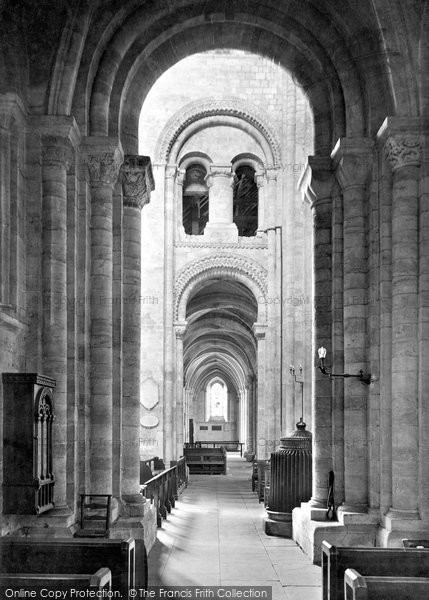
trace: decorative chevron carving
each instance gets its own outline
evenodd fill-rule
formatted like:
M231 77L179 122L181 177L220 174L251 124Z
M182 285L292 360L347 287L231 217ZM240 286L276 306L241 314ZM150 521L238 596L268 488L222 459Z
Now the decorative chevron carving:
M222 98L211 97L193 102L186 106L176 115L168 121L160 137L161 141L156 152L157 162L163 163L168 162L170 151L179 135L183 131L193 123L207 117L223 115L236 117L251 124L265 137L271 148L274 159L274 165L266 165L266 167L278 167L281 163L281 147L268 116L262 113L261 109L251 106L248 102L236 97L228 97Z
M242 277L251 281L253 285L257 288L261 296L266 297L267 293L267 271L260 265L256 262L246 257L223 253L217 254L193 261L184 266L176 275L174 290L175 294L174 301L174 308L175 320L180 321L179 316L180 304L184 293L191 283L200 278L206 278L232 276L236 278Z

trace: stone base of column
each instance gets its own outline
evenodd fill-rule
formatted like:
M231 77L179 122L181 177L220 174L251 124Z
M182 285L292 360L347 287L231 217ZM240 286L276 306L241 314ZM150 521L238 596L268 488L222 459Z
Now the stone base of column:
M309 503L302 503L301 507L295 508L292 512L292 537L310 558L314 564L321 565L321 544L324 539L333 545L346 546L374 547L379 520L378 514L363 513L340 513L338 521L328 521L326 515L326 509L315 508Z
M429 539L429 523L421 520L418 511L405 511L390 509L387 514L382 517L382 521L377 534L377 546L384 547L402 547L402 539Z
M136 566L136 575L135 588L147 588L148 580L147 556L156 540L157 530L155 506L147 502L145 506L145 513L143 517L121 517L111 526L109 539L123 539L134 538L136 546L135 562Z
M228 224L215 224L208 222L205 227L203 236L205 240L213 242L238 242L238 231L237 227L234 223Z
M291 538L292 536L292 513L284 513L267 510L268 517L263 517L263 529L266 534L272 536Z
M63 537L72 537L77 530L76 517L75 513L68 507L59 507L38 515L2 515L2 524L0 534L2 537L7 534L19 536L43 539L54 537L58 538Z
M337 510L337 514L344 513L366 513L368 509L367 505L365 504L360 504L354 503L356 504L348 503L343 503L342 505L338 506Z

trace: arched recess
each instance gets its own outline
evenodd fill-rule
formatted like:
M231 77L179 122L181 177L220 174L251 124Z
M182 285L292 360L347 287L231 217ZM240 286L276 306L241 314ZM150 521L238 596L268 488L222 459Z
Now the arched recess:
M252 291L258 306L258 322L265 322L267 317L266 311L267 303L267 271L256 262L245 257L224 253L220 253L216 255L194 260L183 267L178 273L175 280L174 317L176 321L181 322L186 321L186 307L191 294L195 292L198 286L214 278L229 278L241 282Z
M270 168L278 168L281 164L281 147L273 126L271 125L269 116L263 113L260 109L237 97L208 98L189 103L168 121L160 137L156 150L156 162L163 163L175 163L181 146L193 134L195 130L203 128L205 124L214 125L213 117L217 119L216 124L232 124L236 127L242 127L259 143L265 154L265 167Z

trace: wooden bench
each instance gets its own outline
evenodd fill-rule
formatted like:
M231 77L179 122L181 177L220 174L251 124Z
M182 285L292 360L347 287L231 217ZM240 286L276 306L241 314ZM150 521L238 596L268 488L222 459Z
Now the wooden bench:
M224 448L228 452L240 452L241 458L243 454L243 445L245 445L237 440L213 441L209 441L199 440L194 443L193 447L197 447L210 448L210 447L217 448Z
M226 474L227 466L227 459L225 450L222 448L188 448L184 447L184 455L186 463L189 469L190 474Z
M429 597L429 577L409 577L391 576L387 577L365 576L360 575L355 569L346 569L344 577L344 596L346 600L427 600Z
M112 589L121 592L124 597L128 597L128 588L136 588L135 542L133 538L122 540L95 538L66 538L38 539L6 536L0 539L0 573L7 574L81 574L94 573L101 568L105 567L111 570Z
M257 491L258 497L259 502L264 502L264 505L266 505L268 490L269 492L270 474L270 459L265 459L261 460L253 460L252 481L252 491Z
M42 587L48 590L62 590L66 591L71 589L82 590L111 590L111 571L107 568L102 568L93 574L73 574L63 573L59 574L9 573L0 573L0 589L8 588L13 589L19 589L23 586L32 590Z
M365 576L390 577L400 575L406 577L426 577L429 573L429 549L420 550L416 549L378 548L336 547L323 540L322 545L322 580L323 600L344 600L344 574L346 569L354 569Z

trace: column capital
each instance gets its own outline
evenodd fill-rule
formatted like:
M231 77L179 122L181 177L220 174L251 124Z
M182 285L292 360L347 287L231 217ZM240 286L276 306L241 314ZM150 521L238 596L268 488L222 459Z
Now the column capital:
M331 199L333 186L335 179L332 167L332 159L328 156L309 156L304 171L299 180L298 184L298 188L301 193L304 202L308 203L313 207L318 203Z
M178 339L183 340L186 330L188 324L187 321L183 321L185 322L176 322L174 323L174 327L176 339Z
M84 141L84 160L90 177L91 185L98 187L114 187L118 178L120 168L122 164L124 155L119 140L107 137L87 137Z
M261 323L255 322L252 328L256 338L258 341L263 340L264 340L266 335L267 325L266 323Z
M44 166L55 166L62 167L68 170L73 160L73 149L68 138L51 135L42 135L42 158Z
M404 167L420 167L422 156L422 146L420 136L411 134L409 135L394 135L388 137L384 146L384 152L393 172Z
M165 168L165 178L169 179L173 179L175 178L177 174L178 168L176 164L167 164Z
M337 179L343 191L350 188L357 187L362 187L366 185L371 173L373 159L374 141L368 138L340 138L331 154L333 165Z
M226 165L210 164L209 171L209 176L230 177L232 174L232 169L231 165Z
M267 167L265 170L265 174L267 181L276 181L278 176L279 169L277 168L271 167Z
M231 165L219 165L211 164L209 168L209 173L206 175L205 180L208 187L212 187L214 178L218 178L229 179L231 186L235 185L234 184L235 174L232 170Z
M124 206L141 209L150 201L150 195L154 188L154 181L150 158L146 156L134 155L125 155L123 163L121 167L121 178L123 193L123 198Z
M259 189L263 187L265 184L266 180L266 176L264 171L262 170L258 170L257 172L256 170L254 177L254 181Z
M186 170L182 168L178 168L177 171L177 175L176 180L178 184L179 185L183 186L186 174Z

